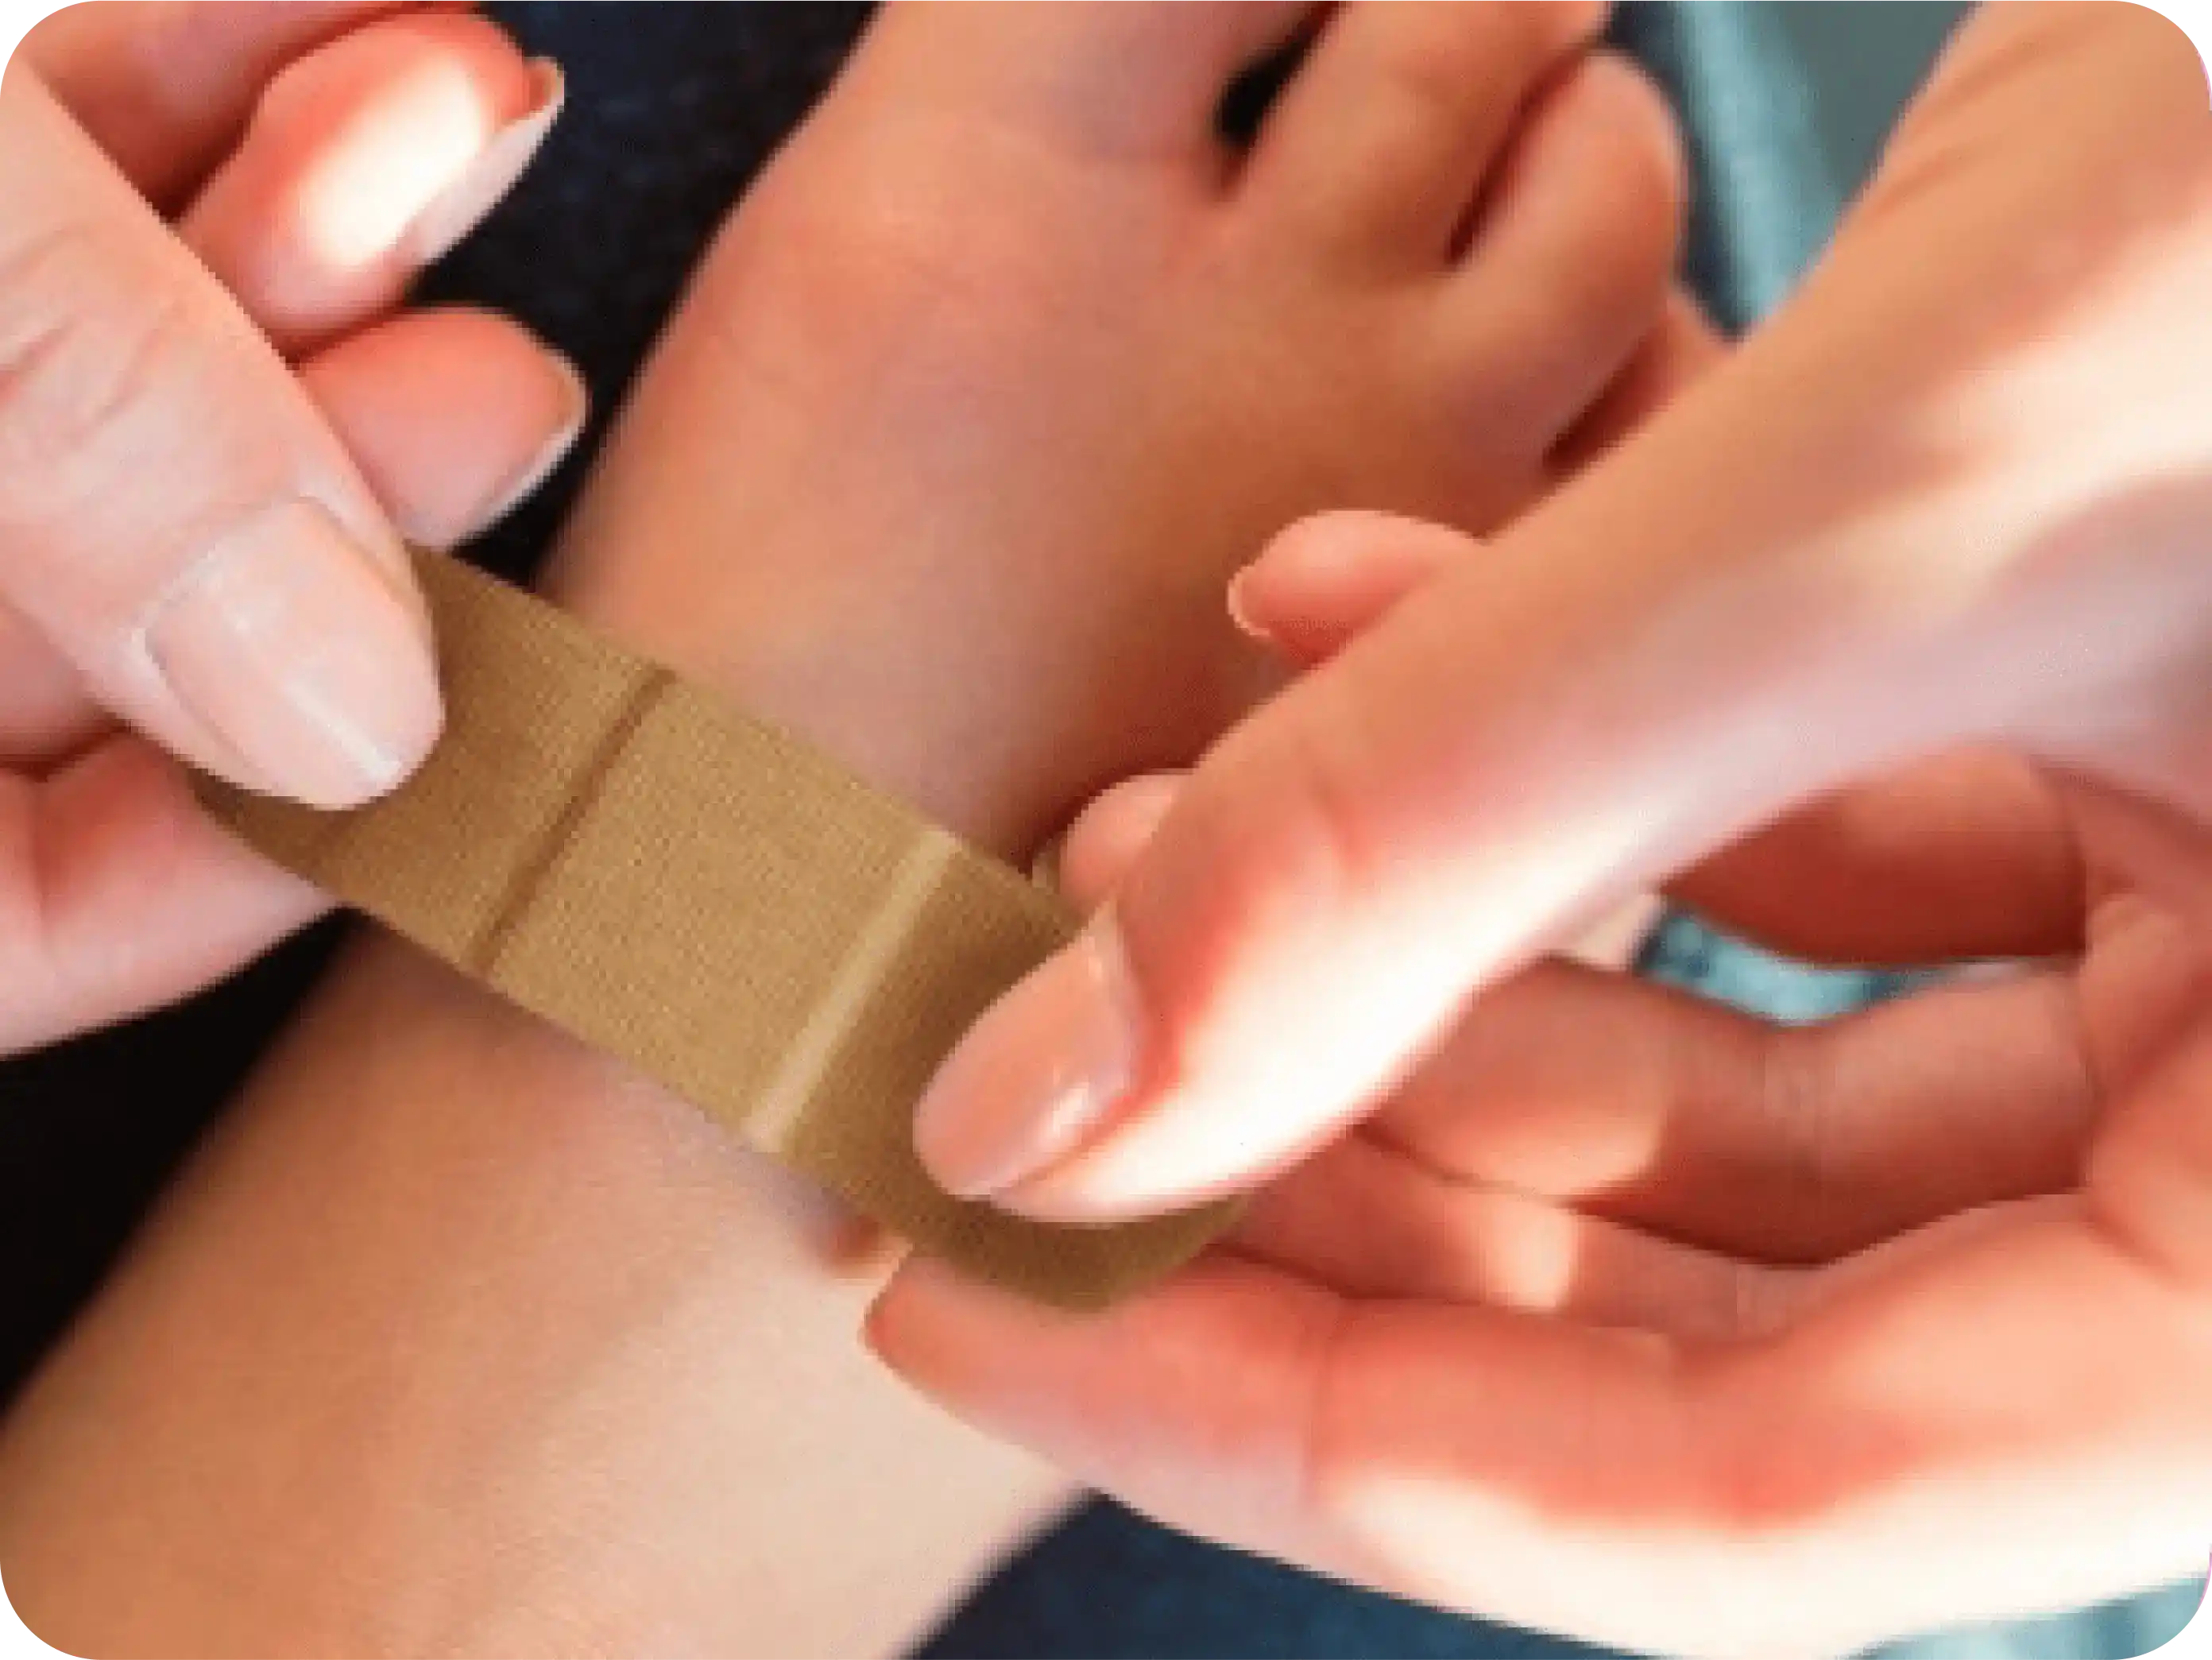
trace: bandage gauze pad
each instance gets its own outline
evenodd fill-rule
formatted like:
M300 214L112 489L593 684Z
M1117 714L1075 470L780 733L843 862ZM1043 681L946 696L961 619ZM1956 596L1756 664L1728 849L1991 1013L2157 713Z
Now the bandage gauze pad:
M438 637L447 727L427 763L397 792L360 810L325 813L204 781L200 794L216 815L258 849L531 1011L655 1079L750 1143L817 1181L919 1247L975 1275L1068 1307L1097 1307L1182 1262L1226 1219L1218 1207L1109 1229L1042 1226L946 1195L923 1171L911 1146L912 1108L939 1061L991 1000L1068 938L1073 920L1056 899L794 739L600 638L552 606L440 555L417 561Z

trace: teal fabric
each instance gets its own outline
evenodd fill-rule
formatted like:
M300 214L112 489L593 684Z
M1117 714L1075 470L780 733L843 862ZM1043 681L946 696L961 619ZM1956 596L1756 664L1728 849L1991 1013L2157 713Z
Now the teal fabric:
M1824 143L1815 112L1821 102L1807 62L1785 27L1785 7L1723 0L1693 0L1693 3L1632 8L1621 16L1624 40L1668 88L1682 119L1694 185L1687 260L1689 282L1717 323L1738 332L1780 301L1826 240L1848 191L1856 183ZM1831 88L1832 98L1890 102L1881 92L1853 87ZM1874 7L1850 8L1871 27Z
M2080 1612L2031 1621L1982 1627L1912 1640L1882 1650L1879 1660L2122 1660L2160 1650L2191 1623L2203 1598L2204 1586L2199 1580Z

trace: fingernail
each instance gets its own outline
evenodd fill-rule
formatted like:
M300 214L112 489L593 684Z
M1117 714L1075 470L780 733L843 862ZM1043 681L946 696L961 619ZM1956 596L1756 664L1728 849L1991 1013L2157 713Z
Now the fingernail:
M945 1062L916 1110L915 1144L922 1162L939 1183L955 1195L975 1200L1000 1193L1056 1164L1091 1140L1132 1086L1139 1044L1136 1006L1111 907L1101 911L1077 939L1036 971L983 1017Z
M508 192L540 148L556 119L565 99L565 80L558 64L541 58L532 63L539 97L531 110L495 133L465 171L419 213L407 234L407 254L415 261L426 265L441 258L472 230Z
M580 374L564 358L554 359L567 383L567 411L561 425L522 468L495 494L489 505L478 514L471 535L477 534L501 520L518 505L535 493L573 448L589 415L589 392Z
M1272 638L1267 630L1256 623L1251 612L1249 588L1260 563L1256 561L1238 570L1227 583L1225 600L1227 611L1233 625L1249 638L1263 644L1272 643Z
M325 808L357 805L398 784L434 744L443 719L432 652L420 617L370 552L354 541L320 504L301 499L270 509L210 549L164 598L143 636L150 656L179 702L236 757L246 782Z

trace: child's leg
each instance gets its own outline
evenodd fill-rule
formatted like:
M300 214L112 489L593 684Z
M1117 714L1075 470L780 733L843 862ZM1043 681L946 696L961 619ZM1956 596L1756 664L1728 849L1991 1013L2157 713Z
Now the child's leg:
M647 377L561 556L556 589L600 625L794 726L1004 853L1024 855L1085 791L1119 771L1188 758L1262 681L1222 609L1224 579L1285 520L1322 505L1398 508L1485 528L1547 483L1551 459L1657 316L1676 210L1673 152L1656 102L1614 64L1559 74L1588 12L1511 4L1337 10L1245 158L1214 137L1213 110L1238 67L1300 24L1302 8L936 8L886 16L843 83L727 231ZM676 1103L387 940L362 949L259 1079L106 1293L23 1400L0 1441L0 1554L17 1608L72 1650L864 1652L906 1644L1058 1497L1055 1480L910 1401L859 1349L860 1286L824 1276L797 1241L763 1169Z

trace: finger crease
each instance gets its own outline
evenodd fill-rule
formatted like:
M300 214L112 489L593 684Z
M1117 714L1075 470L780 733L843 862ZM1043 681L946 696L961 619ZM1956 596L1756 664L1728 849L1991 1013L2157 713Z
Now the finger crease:
M1331 1424L1337 1419L1334 1406L1342 1365L1360 1306L1348 1298L1331 1292L1331 1308L1325 1322L1314 1335L1315 1355L1310 1369L1313 1377L1294 1453L1291 1515L1322 1516L1327 1498L1325 1472L1331 1462L1325 1448Z

